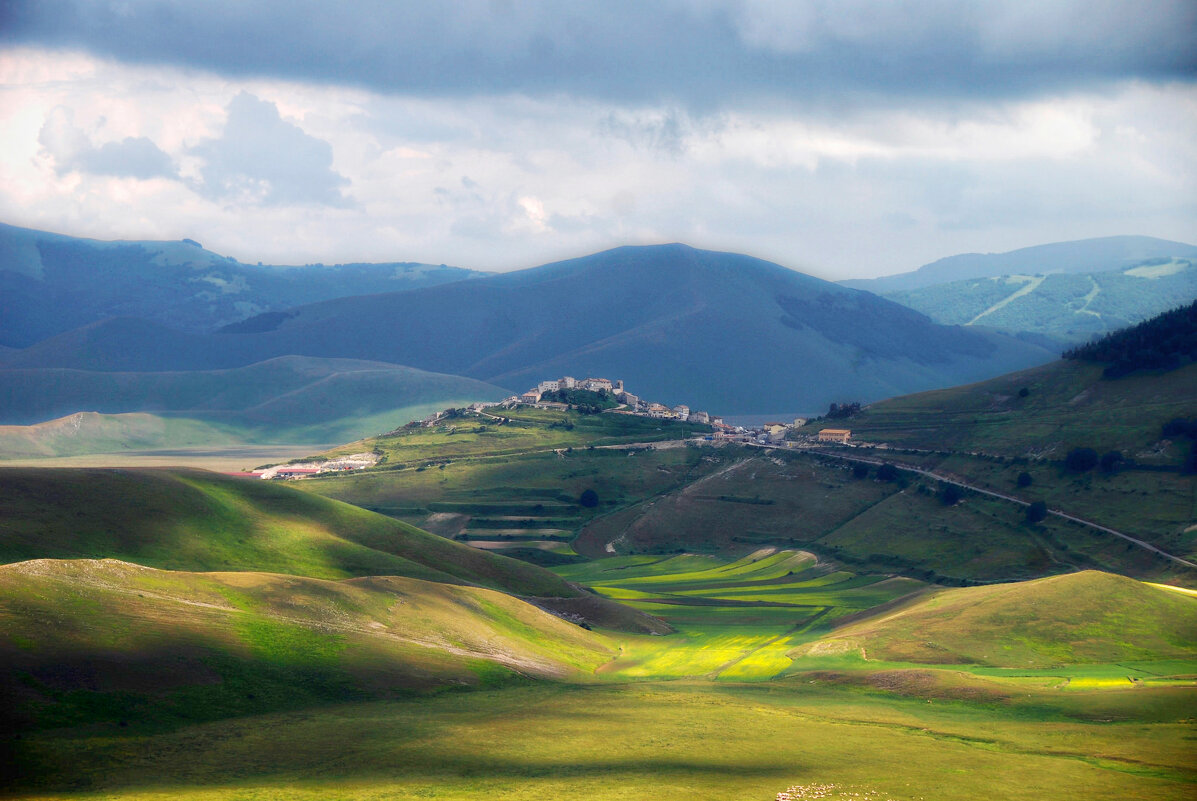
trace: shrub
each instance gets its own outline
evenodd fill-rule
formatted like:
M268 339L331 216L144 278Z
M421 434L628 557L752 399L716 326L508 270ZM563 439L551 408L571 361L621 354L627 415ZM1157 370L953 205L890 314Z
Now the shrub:
M1045 519L1047 515L1047 507L1044 501L1040 500L1032 503L1027 507L1026 514L1026 519L1028 523L1038 523Z
M946 484L940 494L940 499L942 504L946 506L953 506L961 500L962 494L960 488L954 484Z
M1086 472L1097 466L1099 462L1099 457L1097 453L1094 449L1085 447L1079 447L1071 450L1068 454L1065 460L1065 464L1068 469L1075 472Z
M1018 396L1021 398L1025 398L1029 396L1029 389L1026 387L1022 387L1018 392Z
M1033 482L1032 476L1028 472L1024 471L1017 476L1016 483L1019 488L1025 488L1031 486Z
M588 489L583 492L579 498L579 504L586 508L595 508L598 504L598 496L594 489Z
M1103 472L1110 473L1114 473L1125 459L1120 451L1112 450L1102 455L1100 459L1100 466Z
M864 479L868 477L869 473L869 467L867 464L858 462L853 465L852 472L853 476L857 479Z
M899 473L898 469L891 464L887 463L883 463L877 470L877 478L882 481L891 482L897 480Z

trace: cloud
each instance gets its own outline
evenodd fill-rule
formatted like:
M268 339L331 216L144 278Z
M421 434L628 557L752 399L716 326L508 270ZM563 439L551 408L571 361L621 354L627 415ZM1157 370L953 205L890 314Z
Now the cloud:
M631 103L679 103L695 109L759 107L780 102L843 103L845 93L881 98L1006 97L1048 94L1119 80L1193 81L1197 71L1191 32L1197 27L1197 5L1188 0L1157 0L1145 8L1119 0L883 0L808 0L783 4L766 0L612 0L593 4L472 0L449 4L363 0L350 4L300 0L213 0L203 3L164 3L159 0L16 0L7 4L0 43L82 49L128 62L198 67L228 76L277 78L367 87L377 92L436 97L512 93L542 96L560 94Z
M200 180L192 185L197 192L212 199L252 205L282 205L309 204L346 207L347 201L340 189L349 183L345 177L332 169L333 151L329 143L308 134L297 125L282 119L276 105L242 90L229 104L226 124L221 137L206 139L191 149L190 154L201 159Z
M195 70L124 63L52 50L0 51L0 221L98 238L192 238L243 261L285 263L413 260L494 269L523 267L629 243L684 241L699 247L745 252L828 277L892 273L962 251L1000 251L1052 241L1126 233L1189 241L1197 239L1197 85L1127 81L1043 98L961 99L950 103L858 104L838 109L795 109L784 103L704 115L672 101L653 105L556 95L505 94L436 98L380 93L325 83L230 78ZM128 140L149 140L176 163L181 180L133 181L87 171L108 142L128 173L138 161Z
M61 106L52 110L41 129L38 140L44 150L54 159L56 169L61 175L73 171L103 176L128 177L144 180L158 177L175 178L177 171L170 157L147 137L129 137L95 146L85 132L75 125L73 110Z

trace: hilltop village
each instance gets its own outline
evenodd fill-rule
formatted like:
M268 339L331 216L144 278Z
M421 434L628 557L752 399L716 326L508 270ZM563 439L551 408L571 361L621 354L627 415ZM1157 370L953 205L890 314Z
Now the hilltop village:
M431 428L444 425L464 413L494 417L494 411L522 406L553 410L587 409L595 413L626 415L709 425L712 431L694 438L697 443L720 444L733 442L757 446L791 448L830 443L849 444L851 433L848 429L823 429L806 437L793 434L809 421L805 418L795 418L790 422L767 422L751 427L727 424L721 416L701 410L692 410L685 404L670 406L644 399L628 391L623 381L592 377L581 379L564 376L557 379L545 380L523 393L492 402L477 402L464 409L448 408L408 423L404 428ZM323 473L354 471L376 466L379 456L374 453L357 453L325 461L297 462L256 470L245 475L268 480L305 478Z
M470 408L476 411L494 406L510 407L521 404L542 408L567 409L569 404L550 399L564 390L585 390L610 398L619 405L605 411L609 413L633 415L661 419L694 422L710 425L714 432L703 439L794 447L804 438L823 443L848 444L852 433L847 429L824 429L811 437L795 439L789 436L790 432L807 424L807 418L795 418L790 422L766 422L753 427L747 427L727 424L722 417L700 410L692 410L686 405L667 406L663 404L646 400L628 391L623 381L600 378L576 379L567 375L558 379L543 381L523 394L509 397L495 404L475 404Z

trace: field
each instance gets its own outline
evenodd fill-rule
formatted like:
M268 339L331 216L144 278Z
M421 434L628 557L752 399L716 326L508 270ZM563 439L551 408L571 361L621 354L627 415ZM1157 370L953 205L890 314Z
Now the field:
M377 470L351 475L335 475L297 482L300 489L380 512L450 537L493 542L495 546L518 547L522 544L542 544L545 539L568 540L589 520L686 484L726 464L729 457L706 448L657 446L652 448L601 447L542 451L458 459L428 467ZM579 499L587 489L596 492L595 506L583 507Z
M465 458L504 457L512 454L682 439L711 429L705 425L654 419L623 414L581 414L577 412L526 407L509 409L492 408L483 414L466 412L457 416L443 418L436 426L403 428L381 436L371 437L322 454L329 456L374 449L384 457L380 464L391 468L423 465Z
M853 439L942 452L981 452L1016 457L1063 459L1070 447L1087 446L1102 452L1115 450L1152 464L1177 463L1180 451L1171 451L1161 440L1161 425L1174 418L1197 415L1193 389L1197 384L1197 365L1190 365L1163 374L1147 372L1112 380L1101 379L1102 365L1062 360L975 384L898 397L870 405L865 412L838 426L852 429ZM830 422L810 427L814 431Z
M1191 720L1197 712L1196 667L1189 643L1186 657L1121 664L1088 661L1020 669L1002 665L917 663L863 659L856 638L880 637L890 646L916 642L901 625L885 629L885 617L853 622L853 612L889 597L894 614L920 615L928 603L955 610L980 588L930 590L907 580L854 576L819 565L809 554L782 551L729 562L708 556L624 557L559 570L604 592L670 617L679 633L651 638L608 633L602 641L620 655L587 677L532 684L524 682L397 700L367 700L172 725L136 721L123 728L113 722L31 733L16 744L15 758L42 768L25 786L29 798L376 798L633 799L663 796L770 800L787 787L805 786L808 798L953 799L1129 798L1172 799L1190 798L1197 779L1191 757ZM1119 600L1180 602L1178 628L1191 627L1197 599L1110 576ZM1074 588L1037 584L1016 592L1025 602L1057 601Z
M0 653L9 737L0 747L17 798L635 799L664 797L772 800L791 787L800 799L1183 799L1197 790L1192 727L1197 715L1197 598L1193 575L1115 537L1055 518L1031 525L1018 504L969 492L945 504L941 482L914 474L857 476L844 460L818 454L679 444L688 429L625 417L527 409L505 421L465 416L344 447L377 449L386 458L378 469L285 484L240 480L192 470L0 470L0 562ZM1050 459L1018 461L1008 454L858 448L843 453L921 465L1003 490L1027 469L1032 489L1060 505L1084 502L1090 513L1176 550L1191 549L1192 479L1175 472L1143 470L1077 477ZM971 427L962 412L945 419L965 444ZM1152 423L1118 437L1150 436Z

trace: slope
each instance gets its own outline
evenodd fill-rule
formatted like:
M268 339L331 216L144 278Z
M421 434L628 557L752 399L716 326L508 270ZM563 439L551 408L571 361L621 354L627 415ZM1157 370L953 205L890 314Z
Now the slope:
M886 297L921 312L941 323L953 325L982 325L1013 333L1026 332L1047 336L1061 342L1078 343L1096 335L1132 325L1197 297L1197 264L1188 259L1162 258L1110 272L1060 273L1043 276L1013 275L956 281L915 289L888 293Z
M1162 426L1171 419L1197 414L1193 389L1197 384L1197 368L1190 366L1166 373L1152 372L1128 376L1114 381L1102 379L1103 365L1060 359L1052 363L973 384L893 398L874 403L842 425L850 426L853 439L941 451L978 451L1015 457L1051 457L1061 460L1070 447L1084 445L1103 451L1116 450L1149 461L1171 461L1168 448L1152 453L1160 443Z
M853 279L840 282L844 285L881 294L911 290L959 280L1026 274L1107 272L1135 266L1154 259L1197 259L1197 246L1145 236L1112 236L1041 245L995 254L961 254L941 259L910 272L872 279Z
M115 558L164 569L207 571L218 570L264 571L332 579L385 574L480 585L522 596L576 597L580 592L541 568L465 547L386 517L269 482L232 478L199 470L131 469L127 470L0 468L0 562L12 562L43 558Z
M1133 579L1093 570L1027 582L946 590L919 600L894 612L844 627L821 645L825 651L828 640L863 649L870 659L935 664L956 663L1026 668L1043 668L1074 663L1109 663L1192 658L1197 649L1197 598L1144 584Z
M50 336L113 316L145 317L189 332L205 331L264 312L335 297L408 289L477 277L482 273L458 268L413 263L277 266L244 264L204 249L195 241L98 241L0 225L0 344L23 348Z
M129 449L244 442L324 443L354 439L396 427L427 412L476 400L493 400L504 396L502 389L478 381L376 362L286 356L231 370L143 373L105 372L63 369L0 369L0 422L25 426L53 420L51 424L21 429L0 428L0 453L7 455L65 455ZM78 412L96 412L121 418L82 415Z
M1045 360L1047 352L1003 335L941 326L900 305L747 257L669 245L623 248L519 272L407 292L347 298L297 308L261 321L253 333L228 332L208 337L142 333L130 321L114 321L44 342L8 359L11 366L78 367L101 370L134 369L137 363L186 369L234 366L286 353L372 359L472 377L515 389L556 374L622 377L637 395L730 413L768 413L780 409L815 409L845 397L874 398L985 377Z
M173 724L368 698L403 696L444 687L491 686L526 676L559 679L593 671L613 655L606 639L499 592L391 576L332 581L256 572L196 573L158 570L114 560L39 560L0 565L0 684L7 732L83 724Z

